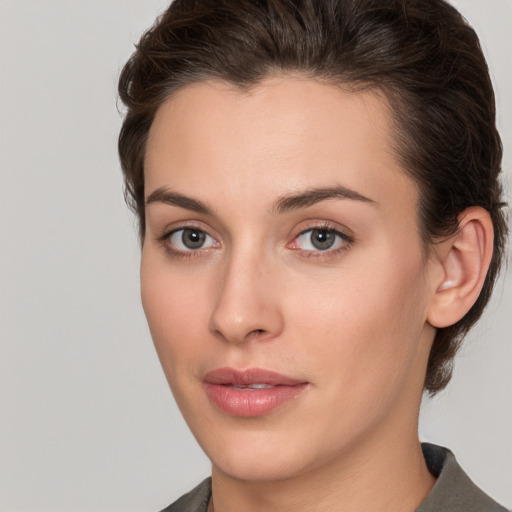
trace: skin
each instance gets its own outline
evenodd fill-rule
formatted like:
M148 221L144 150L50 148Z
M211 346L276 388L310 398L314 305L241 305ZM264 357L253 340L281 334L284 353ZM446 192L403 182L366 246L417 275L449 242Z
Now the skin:
M283 77L267 79L246 93L221 82L206 82L183 88L160 106L150 132L145 163L145 185L148 198L146 232L142 253L141 280L143 306L164 372L186 422L212 462L213 498L216 512L264 510L296 511L373 510L414 511L435 484L423 461L416 428L428 355L435 332L428 315L440 311L437 296L446 273L437 258L425 257L417 222L417 191L393 152L393 132L385 98L377 92L349 92L305 78ZM294 399L263 417L241 418L220 412L209 400L201 383L206 372L225 366L237 368L266 368L308 383L307 389ZM282 210L275 206L286 197L310 190L342 186L370 200L335 197ZM318 250L311 244L311 228L339 230L333 249ZM189 226L206 232L205 245L191 251L180 245L180 230ZM163 200L163 189L201 202L209 211L197 212L188 203Z

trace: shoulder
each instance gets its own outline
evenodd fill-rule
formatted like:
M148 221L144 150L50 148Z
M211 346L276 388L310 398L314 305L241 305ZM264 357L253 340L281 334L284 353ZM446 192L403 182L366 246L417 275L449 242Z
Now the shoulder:
M192 490L164 509L160 512L206 512L211 493L211 478L207 478Z
M508 511L492 499L476 486L458 464L452 452L445 448L431 444L425 443L422 446L425 459L431 473L438 478L432 490L420 506L416 512L506 512Z

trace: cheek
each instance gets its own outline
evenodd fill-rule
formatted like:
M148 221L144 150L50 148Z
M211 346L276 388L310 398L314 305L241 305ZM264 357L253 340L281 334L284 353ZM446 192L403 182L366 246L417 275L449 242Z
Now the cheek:
M391 386L406 377L407 371L411 368L425 323L424 276L421 255L398 262L390 255L381 254L350 268L346 267L343 273L331 273L328 279L318 279L300 287L308 292L292 294L297 299L288 304L288 324L295 334L291 337L302 339L304 352L308 351L307 361L313 366L327 369L323 374L327 380L331 375L335 381L343 381L342 385L359 388L374 388L386 384Z
M178 273L172 271L169 265L159 263L158 258L153 258L143 253L141 268L141 299L154 344L163 368L170 383L176 373L185 368L188 360L192 359L202 350L200 341L204 339L204 329L208 322L208 294L206 290L206 283L204 279L194 279L182 272Z

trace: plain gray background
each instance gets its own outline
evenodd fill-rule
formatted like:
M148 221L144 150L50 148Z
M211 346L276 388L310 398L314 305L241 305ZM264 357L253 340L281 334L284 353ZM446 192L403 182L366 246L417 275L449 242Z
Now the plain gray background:
M0 263L0 510L4 512L157 511L209 474L208 461L196 445L177 411L154 352L139 300L138 270L139 254L133 220L123 203L115 142L121 120L116 108L116 78L135 41L167 3L162 0L0 0ZM510 271L497 287L496 296L483 321L468 339L458 359L454 380L446 392L422 408L421 438L451 447L471 477L485 490L508 507L512 507L512 277ZM499 122L505 147L505 168L511 202L512 164L512 2L508 0L459 0L455 2L480 34L498 93Z

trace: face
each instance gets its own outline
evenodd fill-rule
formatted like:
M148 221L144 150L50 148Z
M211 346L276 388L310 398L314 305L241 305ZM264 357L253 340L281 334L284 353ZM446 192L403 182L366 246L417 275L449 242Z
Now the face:
M148 139L145 167L147 225L141 264L142 300L158 355L175 398L191 430L212 462L215 471L237 478L263 481L287 478L364 457L380 446L414 435L428 354L434 331L425 320L433 290L417 224L417 190L394 157L392 131L385 98L376 92L353 93L307 79L287 77L266 80L247 93L216 81L189 86L174 94L158 111Z

